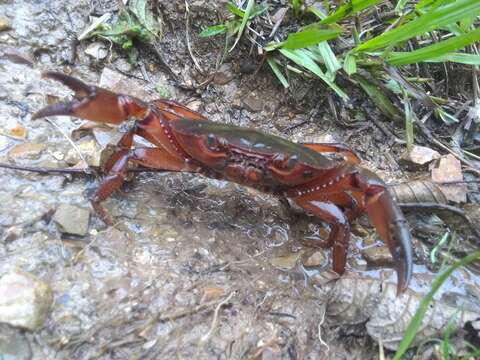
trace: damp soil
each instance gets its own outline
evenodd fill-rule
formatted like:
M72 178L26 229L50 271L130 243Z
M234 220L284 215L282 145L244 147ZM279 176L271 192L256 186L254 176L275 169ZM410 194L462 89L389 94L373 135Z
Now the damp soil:
M9 335L20 345L17 358L50 359L164 359L171 358L226 359L365 359L378 357L378 339L365 327L373 308L357 300L360 293L395 301L395 295L381 293L397 281L393 270L387 267L371 269L360 254L366 243L377 244L375 233L363 218L355 226L345 279L354 279L355 286L340 280L330 269L330 251L304 248L302 238L322 238L328 231L320 221L282 205L278 199L244 187L187 174L161 173L141 173L131 177L121 191L104 202L107 210L117 223L109 228L93 213L88 198L101 179L97 176L41 174L0 169L0 276L19 268L49 283L55 298L45 325L35 332L9 328ZM84 52L94 39L77 43L74 38L88 26L88 16L115 10L109 2L12 1L0 2L0 15L8 20L10 29L0 32L0 72L0 160L26 166L68 167L73 145L65 138L83 122L67 117L31 121L31 114L49 102L69 97L69 90L39 76L43 70L63 71L96 85L106 70L126 77L134 95L155 98L158 86L168 91L170 97L194 108L214 121L257 128L295 141L314 142L345 142L358 152L367 166L389 182L409 178L395 160L403 150L368 120L382 116L355 88L350 89L352 101L344 105L317 81L302 79L292 81L292 91L285 92L271 73L249 49L250 42L242 42L220 68L217 78L199 87L213 74L223 52L223 42L196 36L200 30L222 18L222 5L207 1L189 2L191 50L204 72L195 67L186 45L185 2L174 1L159 5L164 35L155 48L140 45L138 61L131 65L122 50L108 47L109 56L100 60ZM88 230L84 236L62 234L52 217L61 204L72 204L90 211ZM461 269L437 297L442 308L449 294L468 301L479 294L479 278L468 269ZM418 297L427 292L435 274L421 262L423 245L417 240L415 275L409 297ZM337 304L345 304L355 315L342 317ZM37 145L12 153L12 149L23 143ZM471 300L469 311L479 314L478 304ZM388 312L378 315L387 327ZM23 129L24 134L18 137L11 129ZM90 134L85 143L97 139ZM396 339L403 329L397 329Z

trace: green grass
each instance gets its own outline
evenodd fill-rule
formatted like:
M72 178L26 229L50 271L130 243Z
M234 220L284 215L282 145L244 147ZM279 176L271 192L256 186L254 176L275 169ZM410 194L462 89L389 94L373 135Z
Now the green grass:
M387 18L382 22L372 22L373 14L380 9L385 10L386 2L379 0L360 0L342 1L337 7L331 7L329 1L323 2L324 7L312 6L304 8L307 3L291 0L290 5L293 16L305 15L303 21L299 21L302 25L297 31L289 32L285 38L272 41L264 45L262 50L269 53L267 62L282 86L288 88L290 65L293 63L321 80L344 101L349 99L347 93L336 84L336 78L340 76L348 78L362 89L387 117L398 120L410 116L404 113L409 108L399 107L388 99L396 96L398 105L404 101L403 92L379 95L379 89L374 89L368 80L354 76L358 71L365 70L372 74L372 67L380 77L376 76L376 80L383 82L391 81L385 67L391 66L408 69L409 65L421 63L433 64L441 62L455 62L467 65L480 65L480 56L474 52L466 52L472 44L480 41L479 17L480 13L480 0L421 0L417 1L399 0L390 10L394 11L393 17ZM230 36L235 35L234 48L245 29L246 18L252 21L267 10L249 0L245 12L229 2L228 8L234 17L225 24L218 24L202 31L201 36L212 36L228 33L228 29L232 29ZM435 105L432 109L435 117L448 125L457 122L456 118L433 97L428 101ZM339 52L332 51L331 43L341 38L344 44L349 41L352 45ZM413 141L410 127L407 141ZM228 26L229 21L236 21L236 26ZM406 121L408 127L412 122Z
M417 310L408 326L400 343L398 349L393 358L393 360L401 360L403 355L404 355L411 345L416 335L422 324L423 319L435 294L456 269L469 264L476 260L480 259L480 251L476 251L457 262L439 274L434 280L431 285L431 289L421 301ZM446 336L447 340L449 336L449 332L447 328ZM449 346L444 344L443 348L447 347ZM448 350L446 355L448 360ZM476 349L477 353L478 355L478 349Z

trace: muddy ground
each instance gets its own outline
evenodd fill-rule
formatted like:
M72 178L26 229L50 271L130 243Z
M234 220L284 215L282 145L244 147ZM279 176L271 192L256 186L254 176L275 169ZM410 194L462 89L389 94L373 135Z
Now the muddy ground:
M396 278L392 268L372 268L361 255L362 248L381 244L364 218L355 225L347 272L340 282L330 268L330 251L304 248L302 238L323 238L328 231L319 221L281 206L276 198L236 185L185 174L142 173L137 175L104 204L117 223L109 228L91 210L88 197L100 179L94 176L48 175L1 169L0 174L0 235L0 277L13 271L28 272L51 286L54 301L44 323L34 331L0 325L0 358L9 359L161 359L173 358L232 359L364 359L379 357L381 339L387 351L394 349L419 299L428 289L435 274L423 264L429 248L416 238L416 266L411 290L397 299L394 293ZM71 136L82 121L65 117L31 121L30 115L50 101L57 101L70 95L65 87L39 77L42 70L64 71L93 85L121 78L126 89L113 88L146 98L155 98L159 87L171 97L199 111L212 120L256 128L297 141L341 141L356 149L367 165L389 182L414 177L394 161L403 149L368 120L382 116L354 87L350 88L351 103L341 104L321 83L302 79L293 82L291 91L285 91L265 66L256 72L260 60L245 40L225 61L215 79L202 85L214 71L223 50L222 40L198 38L198 31L222 18L223 6L215 2L189 1L189 30L193 53L204 73L195 67L186 45L185 2L175 1L158 5L164 33L156 48L140 47L138 62L131 66L120 49L106 45L108 56L100 59L85 52L96 40L75 43L75 37L86 28L90 16L116 10L110 2L1 1L0 14L9 27L0 33L2 56L0 60L0 161L19 165L66 168L81 160L70 142L61 133ZM466 336L462 330L467 320L478 318L479 279L470 270L458 270L438 295L423 335L427 338L441 336L438 330L459 307L467 314L455 320L459 340ZM88 211L88 227L85 235L66 235L54 217L66 203ZM73 140L90 163L95 163L103 137L88 131ZM426 354L431 354L435 347L426 342Z

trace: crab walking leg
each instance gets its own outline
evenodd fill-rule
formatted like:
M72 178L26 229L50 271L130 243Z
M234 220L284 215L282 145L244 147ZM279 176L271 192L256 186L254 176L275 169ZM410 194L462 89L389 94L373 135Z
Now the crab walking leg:
M361 209L367 212L370 222L376 229L380 237L387 245L392 255L398 280L397 292L400 293L405 290L411 278L413 263L413 253L411 243L411 236L405 219L401 211L390 195L383 181L376 175L368 170L350 165L346 165L333 176L326 176L319 181L315 181L293 191L289 194L302 207L302 198L313 199L318 195L318 199L327 199L332 202L339 201L338 197L329 198L325 193L333 194L350 192L357 201ZM303 195L294 197L294 191ZM341 206L346 206L342 203L337 203Z
M302 200L313 200L325 202L331 202L340 207L345 215L349 221L352 221L358 217L361 213L361 209L357 200L355 197L345 192L337 192L325 193L315 192L309 195L302 196Z
M183 118L193 120L208 120L204 116L180 103L174 100L170 100L158 99L151 102L157 107L155 108L159 109L167 118L167 120L175 120L175 118Z
M355 152L347 146L343 144L339 143L301 143L302 145L320 153L338 153L344 156L346 161L351 164L358 164L362 161Z
M125 149L117 151L109 160L107 165L110 169L107 175L104 179L95 193L92 200L92 205L95 210L109 226L113 223L104 210L100 203L110 196L114 191L118 190L121 186L128 170L128 166L129 162L133 162L148 168L170 171L195 172L200 172L200 167L196 165L187 163L173 156L168 152L162 148L146 148L142 147L129 150Z
M333 270L339 274L343 274L346 264L348 247L350 239L350 228L348 220L340 208L331 202L327 202L315 200L303 199L294 199L297 204L306 210L311 212L316 216L330 225L331 229L329 236L325 244L319 243L320 247L333 247Z

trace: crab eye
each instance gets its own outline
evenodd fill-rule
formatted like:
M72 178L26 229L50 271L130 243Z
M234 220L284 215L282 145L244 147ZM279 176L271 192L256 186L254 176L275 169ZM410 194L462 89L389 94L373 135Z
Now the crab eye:
M296 155L292 155L288 160L286 164L286 167L289 169L293 169L297 163L298 161L298 157Z
M291 156L284 154L279 153L279 154L274 155L273 160L273 162L274 166L278 168L278 169L291 170L295 167L298 161L298 157L295 155L291 155Z
M217 143L215 135L211 134L208 134L207 139L207 145L210 149L211 148L215 147Z

